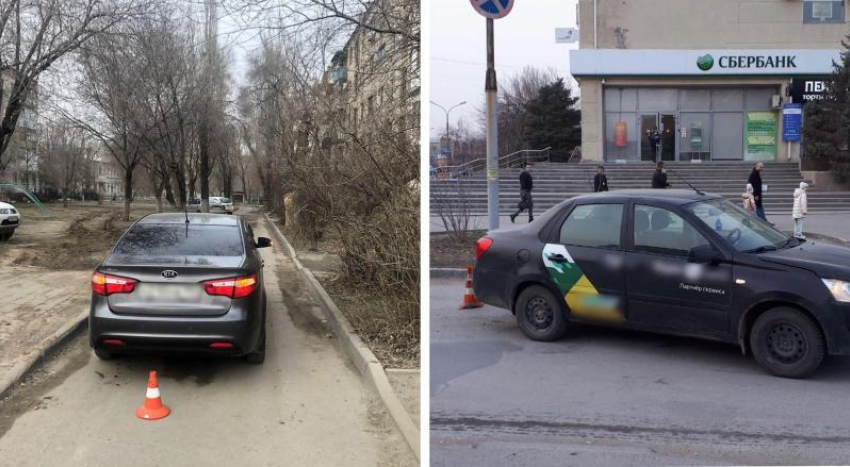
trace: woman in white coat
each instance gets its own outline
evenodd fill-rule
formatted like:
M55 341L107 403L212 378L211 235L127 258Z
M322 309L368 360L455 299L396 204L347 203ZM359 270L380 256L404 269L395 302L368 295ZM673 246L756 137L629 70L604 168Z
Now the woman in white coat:
M794 220L794 237L800 239L804 239L803 228L804 220L807 214L807 190L808 184L804 182L801 182L798 188L793 192L794 200L792 212L792 216Z

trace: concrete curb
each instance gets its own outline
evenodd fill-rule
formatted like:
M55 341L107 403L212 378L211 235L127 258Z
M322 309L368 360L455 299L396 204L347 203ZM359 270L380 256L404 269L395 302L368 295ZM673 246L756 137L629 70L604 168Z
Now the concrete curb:
M58 347L63 344L80 328L88 322L89 310L85 310L64 325L59 329L39 343L35 348L25 355L5 374L0 377L0 397L4 396L12 387L16 384L35 366L42 361L48 355Z
M299 261L295 250L269 216L265 213L265 218L270 223L300 272L309 286L315 298L319 301L329 323L339 339L343 349L355 365L360 373L368 382L370 387L377 392L383 403L417 460L421 462L420 453L420 431L410 415L405 409L392 387L383 367L371 350L352 329L348 321L310 270L302 265Z
M467 274L466 268L430 268L430 278L454 278L465 279Z

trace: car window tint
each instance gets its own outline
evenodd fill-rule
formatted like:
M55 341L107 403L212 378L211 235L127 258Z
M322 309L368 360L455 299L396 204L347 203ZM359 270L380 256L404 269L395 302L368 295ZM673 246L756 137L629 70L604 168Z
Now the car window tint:
M620 237L623 208L622 204L589 204L576 206L561 226L560 235L560 243L568 245L592 247L617 248L620 246Z
M237 226L206 225L202 226L179 224L138 224L133 226L115 247L115 254L122 255L160 257L175 256L239 256L243 254L242 240Z
M634 244L636 250L675 255L687 255L691 249L698 246L709 245L708 241L687 221L672 211L662 208L637 204L634 209Z

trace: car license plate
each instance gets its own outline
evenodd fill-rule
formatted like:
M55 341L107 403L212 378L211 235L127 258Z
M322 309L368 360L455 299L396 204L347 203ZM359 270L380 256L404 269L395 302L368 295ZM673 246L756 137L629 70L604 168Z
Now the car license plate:
M17 223L19 219L18 216L11 216L7 219L11 222L13 222Z
M143 284L137 288L135 295L138 300L147 301L158 303L167 302L190 303L197 303L202 298L202 290L200 284L173 285Z

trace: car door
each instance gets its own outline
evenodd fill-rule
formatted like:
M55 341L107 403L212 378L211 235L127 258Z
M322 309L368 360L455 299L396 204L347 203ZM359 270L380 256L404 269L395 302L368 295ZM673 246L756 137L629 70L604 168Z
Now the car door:
M666 207L649 203L632 202L629 208L629 237L627 244L625 273L626 277L627 318L630 323L647 327L706 334L727 334L729 330L729 308L732 297L732 261L697 263L689 259L689 254L696 248L711 248L720 256L724 255L688 219Z
M622 202L598 202L577 204L558 228L553 229L549 242L544 246L543 261L548 273L562 294L572 317L582 320L618 323L624 321L625 311L624 294L625 290L623 237L624 211Z

